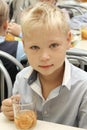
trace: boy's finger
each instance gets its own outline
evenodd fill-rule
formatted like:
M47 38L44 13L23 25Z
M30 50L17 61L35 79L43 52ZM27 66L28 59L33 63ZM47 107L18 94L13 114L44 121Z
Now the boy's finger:
M1 107L1 111L6 112L8 112L13 111L13 107L12 106L10 107L2 105Z
M12 106L12 102L11 98L9 98L2 101L2 103L3 106L10 106L8 107Z
M20 95L15 95L11 97L12 103L19 103L20 101Z

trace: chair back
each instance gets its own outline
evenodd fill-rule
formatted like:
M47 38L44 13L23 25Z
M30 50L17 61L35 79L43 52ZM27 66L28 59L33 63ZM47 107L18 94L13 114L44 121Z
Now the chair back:
M8 92L7 97L10 97L12 94L12 81L10 76L7 70L3 64L3 63L0 59L0 102L2 102L2 101L5 97L5 82L6 80L7 92ZM0 56L5 58L9 60L15 64L18 68L20 70L22 70L24 68L22 64L14 57L7 53L0 50Z
M67 55L67 57L71 63L84 70L85 71L86 71L85 68L86 65L87 67L87 58L85 57L78 56L72 55Z

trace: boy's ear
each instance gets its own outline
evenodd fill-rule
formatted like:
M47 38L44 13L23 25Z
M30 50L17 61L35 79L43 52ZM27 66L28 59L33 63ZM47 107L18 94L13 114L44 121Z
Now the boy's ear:
M8 26L8 21L5 21L3 24L3 29L6 30L7 30Z
M69 31L67 35L67 49L70 49L71 47L71 41L72 35L70 31Z

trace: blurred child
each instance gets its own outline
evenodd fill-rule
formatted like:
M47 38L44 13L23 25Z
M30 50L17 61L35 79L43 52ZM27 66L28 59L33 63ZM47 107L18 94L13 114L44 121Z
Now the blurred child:
M42 120L68 125L78 127L87 128L87 73L84 71L76 67L70 63L69 62L66 57L66 49L67 51L70 47L71 41L71 36L70 29L68 24L64 13L57 7L51 4L41 2L28 11L28 10L24 13L21 24L22 26L23 36L24 48L30 64L30 66L26 68L17 75L16 80L14 85L13 94L15 99L19 100L17 94L21 95L20 96L20 102L24 103L28 103L35 98L36 100L37 119ZM2 102L2 110L4 114L8 119L13 120L14 118L12 103L12 97L7 99Z
M25 55L23 47L23 43L20 41L21 42L15 41L14 40L9 34L8 37L10 38L7 38L7 32L9 17L9 8L7 4L4 0L0 0L0 50L4 51L8 53L16 58L20 61L25 58ZM11 62L10 61L5 59L5 58L0 57L0 61L1 59L4 65L8 71L11 77L13 84L15 80L15 77L18 71L16 66Z

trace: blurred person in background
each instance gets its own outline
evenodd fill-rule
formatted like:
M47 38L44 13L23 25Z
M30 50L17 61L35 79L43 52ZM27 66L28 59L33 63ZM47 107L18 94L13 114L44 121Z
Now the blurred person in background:
M30 5L34 5L35 4L37 0L12 0L10 4L10 19L14 19L15 23L21 24L20 23L20 19L22 10L30 6Z
M0 50L1 50L8 53L13 56L19 61L23 60L23 58L24 60L26 56L24 52L23 45L22 41L15 41L15 39L12 39L11 35L8 35L7 32L8 25L9 15L9 8L7 4L4 0L0 0ZM3 63L10 75L12 80L12 83L14 83L16 74L18 73L18 69L17 68L13 63L8 60L7 60L4 58L0 56L0 59Z
M20 21L21 14L24 9L30 6L35 4L38 0L20 0L22 1L18 0L12 0L10 4L10 22L8 28L8 30L7 31L12 34L18 37L22 38L22 34L21 30Z

